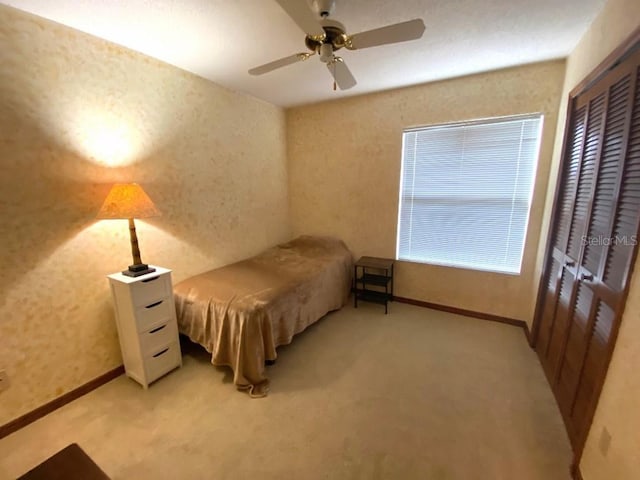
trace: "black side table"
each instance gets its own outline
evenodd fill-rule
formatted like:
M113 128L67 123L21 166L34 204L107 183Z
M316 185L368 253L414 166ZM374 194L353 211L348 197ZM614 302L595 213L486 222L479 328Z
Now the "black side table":
M388 302L393 300L393 279L394 259L363 256L354 264L354 279L353 283L354 301L354 307L357 308L359 300L379 303L385 305L385 314L388 314Z

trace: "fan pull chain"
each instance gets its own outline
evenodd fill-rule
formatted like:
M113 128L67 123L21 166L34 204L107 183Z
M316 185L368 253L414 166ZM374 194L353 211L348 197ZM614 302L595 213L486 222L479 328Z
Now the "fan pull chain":
M336 62L334 58L333 65L333 74L334 78L333 87L333 91L336 91L337 87L336 80L335 81L336 67Z

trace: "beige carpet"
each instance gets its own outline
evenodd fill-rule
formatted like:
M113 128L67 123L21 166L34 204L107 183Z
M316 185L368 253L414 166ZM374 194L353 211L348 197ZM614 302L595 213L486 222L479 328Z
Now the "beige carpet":
M268 368L273 390L266 399L253 399L235 390L226 371L212 366L203 350L186 348L183 368L158 381L147 391L123 376L16 433L0 441L0 477L15 478L70 443L77 442L112 479L317 479L542 480L569 479L570 448L557 408L534 352L527 345L521 328L394 303L386 317L381 306L364 303L356 310L349 306L324 318L297 337L290 346L280 348L277 364Z

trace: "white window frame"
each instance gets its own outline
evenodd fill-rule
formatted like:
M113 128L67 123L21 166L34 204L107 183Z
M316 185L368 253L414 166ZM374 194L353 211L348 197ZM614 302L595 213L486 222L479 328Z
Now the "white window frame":
M525 114L481 119L468 121L447 123L408 128L403 130L402 153L402 158L400 176L396 247L396 259L402 261L438 265L457 268L492 272L511 275L520 275L521 271L531 210L534 189L540 153L544 120L544 115L540 113ZM515 121L533 120L538 118L539 122L534 157L532 161L530 183L527 194L527 208L518 265L517 268L502 268L496 265L486 266L462 262L449 261L436 258L421 258L414 256L401 254L401 219L403 204L403 189L405 178L405 160L407 134L428 130L454 128L462 128L470 126L485 125ZM519 164L514 168L519 168Z

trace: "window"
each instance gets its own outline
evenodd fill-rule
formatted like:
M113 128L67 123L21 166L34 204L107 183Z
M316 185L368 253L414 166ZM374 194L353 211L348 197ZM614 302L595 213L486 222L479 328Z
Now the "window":
M403 144L397 246L397 258L403 260L514 274L520 273L540 141L543 116L535 114L408 129L403 132Z

